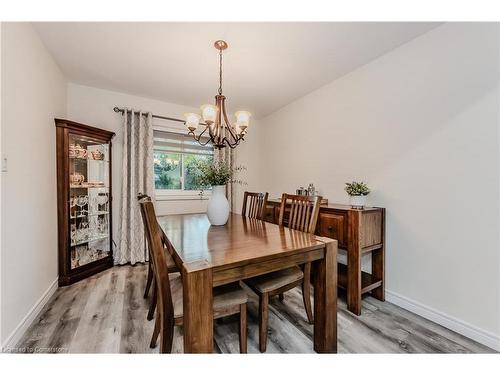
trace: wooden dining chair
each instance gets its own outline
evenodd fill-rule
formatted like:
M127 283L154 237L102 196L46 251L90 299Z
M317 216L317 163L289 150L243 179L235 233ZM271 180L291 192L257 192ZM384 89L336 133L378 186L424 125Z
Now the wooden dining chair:
M143 200L139 203L143 206L147 230L149 247L152 254L154 272L157 288L158 308L155 325L150 347L154 348L160 336L160 353L170 353L172 348L174 325L183 325L183 291L181 273L167 273L167 259L172 256L164 248L162 238L162 231L157 221L152 201ZM214 288L213 293L213 301L214 319L220 318L236 314L240 315L239 326L239 341L241 353L247 353L247 295L237 282Z
M152 255L149 248L147 238L147 231L146 226L145 217L142 205L139 205L144 229L145 246L148 252L149 257L147 278L145 290L144 294L144 298L148 297L150 288L152 287L152 296L150 306L147 317L148 320L152 320L154 316L155 308L156 310L157 292L156 285L154 277L154 270L153 266ZM167 258L168 265L167 263L168 273L179 272L179 271L171 257ZM150 196L142 193L138 193L137 196L138 201L145 200L151 201Z
M267 344L267 335L269 307L269 298L278 294L281 301L284 298L283 293L302 284L302 292L304 305L308 321L311 325L313 322L313 317L311 305L310 289L311 281L311 262L303 264L303 269L297 266L244 280L244 283L252 289L259 297L259 350L265 353ZM312 197L296 195L290 195L285 193L282 195L279 220L279 225L285 225L285 213L288 204L290 207L289 214L287 218L288 228L310 233L314 233L316 226L321 198L318 196Z
M251 218L256 218L260 220L264 219L266 205L268 198L268 192L264 193L250 192L245 191L244 194L242 211L241 215Z

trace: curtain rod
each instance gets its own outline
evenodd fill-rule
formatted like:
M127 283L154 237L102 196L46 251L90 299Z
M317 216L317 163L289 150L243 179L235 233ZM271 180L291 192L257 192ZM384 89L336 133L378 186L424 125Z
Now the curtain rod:
M185 120L169 117L158 115L154 115L153 113L152 117L155 118L167 120L172 121L185 123ZM124 114L126 110L127 111L131 111L123 108L115 107L113 109L114 112ZM147 116L146 112L142 114L145 116ZM202 125L207 125L204 123L199 123ZM140 112L138 111L133 111L136 112Z

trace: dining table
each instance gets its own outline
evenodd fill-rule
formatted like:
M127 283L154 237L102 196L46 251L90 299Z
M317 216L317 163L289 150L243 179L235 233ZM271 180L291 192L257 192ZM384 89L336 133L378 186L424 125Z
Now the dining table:
M158 221L169 243L173 259L181 273L183 288L183 319L184 353L213 353L213 288L222 285L302 264L311 262L314 291L314 312L313 349L319 353L337 353L337 240L290 229L286 227L232 213L225 225L217 226L211 225L205 213L159 216Z

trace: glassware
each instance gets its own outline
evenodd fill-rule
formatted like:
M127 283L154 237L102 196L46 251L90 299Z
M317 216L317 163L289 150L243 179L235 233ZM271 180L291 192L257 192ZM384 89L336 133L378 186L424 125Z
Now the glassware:
M110 140L104 140L102 132L89 134L85 131L73 132L70 128L69 135L64 134L62 140L68 152L58 155L58 159L65 158L62 163L65 167L67 184L61 184L64 189L58 189L58 194L66 196L68 212L65 216L69 230L67 242L68 247L66 251L68 262L60 271L60 275L72 278L76 269L90 263L109 256L112 252L108 220L110 193L109 187L111 167ZM58 142L62 141L58 135Z
M76 203L80 208L80 215L84 215L85 210L83 210L83 207L88 204L88 196L86 195L82 195L77 197L77 201Z
M70 233L71 243L74 244L77 242L77 229L76 224L71 224L70 229Z
M88 223L82 223L81 232L82 242L88 241L91 239L89 235Z

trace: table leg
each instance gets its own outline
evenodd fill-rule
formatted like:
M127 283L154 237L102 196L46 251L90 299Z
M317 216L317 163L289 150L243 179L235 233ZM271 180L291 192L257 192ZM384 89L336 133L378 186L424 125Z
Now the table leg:
M183 302L184 348L184 353L213 353L213 289L212 272L211 268L204 268L204 264L190 264L183 267Z
M385 284L384 265L385 261L384 260L384 249L382 248L372 252L372 276L377 280L382 280L382 284L377 288L373 289L371 293L373 297L381 301L385 301Z
M337 353L337 241L326 242L324 258L313 262L314 276L314 331L313 335L314 341L314 350L319 353Z
M361 277L362 273L361 266L362 255L360 237L359 239L361 215L360 211L355 210L348 211L349 221L348 245L347 264L347 304L348 310L357 315L361 314L362 281Z
M381 237L383 246L379 249L374 251L372 254L372 273L373 277L377 280L382 280L381 286L371 291L372 296L382 301L385 301L385 209L382 209L382 220Z

